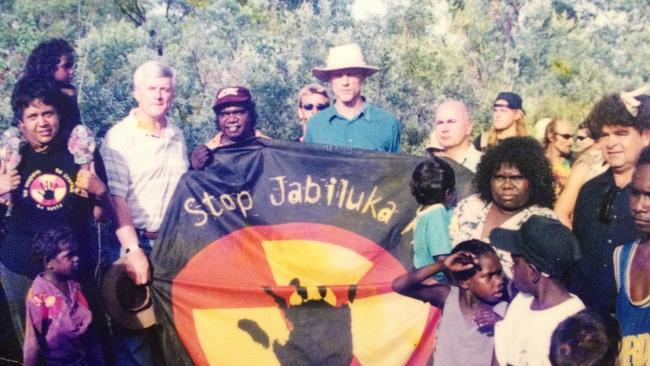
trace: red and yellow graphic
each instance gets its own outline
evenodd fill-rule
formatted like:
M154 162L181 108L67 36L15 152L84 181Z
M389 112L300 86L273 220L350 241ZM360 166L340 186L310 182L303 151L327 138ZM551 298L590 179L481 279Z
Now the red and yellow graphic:
M431 353L433 342L433 327L440 313L425 303L395 294L390 287L393 279L405 271L402 265L386 250L364 237L334 226L309 223L294 223L246 228L234 232L210 244L194 256L175 278L172 288L173 314L178 333L191 358L197 365L276 365L300 362L302 352L308 352L312 364L316 360L330 364L386 365L424 364Z
M29 185L28 190L31 198L38 204L45 207L51 207L60 204L63 200L68 192L69 188L65 180L57 174L46 173L36 176Z

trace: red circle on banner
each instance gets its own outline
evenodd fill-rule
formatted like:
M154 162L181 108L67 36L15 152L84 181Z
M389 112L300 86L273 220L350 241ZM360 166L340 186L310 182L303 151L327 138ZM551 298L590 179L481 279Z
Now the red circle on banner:
M369 328L368 338L383 332L400 334L401 329L379 329L383 325L371 316L360 315L373 308L363 303L380 304L380 315L388 310L395 311L395 322L386 321L386 327L397 328L404 327L403 331L416 336L418 341L409 354L402 362L408 364L421 364L426 362L432 350L433 327L439 316L439 311L420 302L402 297L393 293L391 287L392 280L406 271L401 263L381 246L358 234L334 226L311 223L292 223L243 228L218 239L206 246L194 256L176 276L172 285L172 302L174 322L179 336L192 360L199 365L208 365L219 354L219 364L234 362L226 353L237 353L237 362L242 363L242 344L251 337L229 325L242 318L256 319L273 339L291 331L292 324L283 325L283 332L273 331L269 318L281 319L280 314L284 312L277 302L278 297L286 300L287 306L296 300L296 287L289 284L293 278L308 287L317 285L328 287L328 300L334 307L349 306L352 316L352 336ZM409 308L423 309L423 324L413 325L402 319L413 315L400 313L406 301ZM360 364L364 361L357 356L367 344L355 340L354 354L358 358L351 364ZM245 337L244 341L239 340L237 349L218 348L235 337ZM349 299L351 285L355 291L354 299ZM277 298L269 295L268 287L272 287ZM262 346L255 344L250 348L264 351Z

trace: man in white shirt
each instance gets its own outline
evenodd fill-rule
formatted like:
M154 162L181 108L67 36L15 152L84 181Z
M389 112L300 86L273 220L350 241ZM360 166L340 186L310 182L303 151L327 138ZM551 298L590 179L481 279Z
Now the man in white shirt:
M117 229L116 233L122 249L121 255L125 258L127 273L137 285L143 285L150 281L150 272L148 255L155 240L168 204L180 178L188 168L186 145L182 132L169 121L167 115L173 100L175 81L175 69L151 60L138 67L134 74L134 97L138 104L125 119L115 125L108 131L101 150L106 167L111 197L114 206ZM119 337L117 351L118 365L128 364L147 365L152 364L149 334L139 338L130 334L125 337ZM124 358L121 352L127 353Z
M436 156L445 156L464 166L474 173L482 155L471 143L470 136L473 127L473 123L467 106L462 102L455 100L449 99L442 102L437 108L434 123L434 129L432 134L429 148L438 150Z

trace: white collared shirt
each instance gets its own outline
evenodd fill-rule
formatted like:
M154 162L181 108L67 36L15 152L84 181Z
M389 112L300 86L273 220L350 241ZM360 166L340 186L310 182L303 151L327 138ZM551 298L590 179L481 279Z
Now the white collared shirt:
M459 163L474 173L476 173L478 165L483 154L483 153L478 150L471 144L470 144L463 157Z
M135 228L154 232L158 231L163 219L165 212L181 176L188 170L187 151L182 131L168 122L166 127L161 130L159 135L148 131L138 126L138 122L133 109L126 118L112 127L108 132L101 147L101 152L106 168L110 193L125 199L129 208Z

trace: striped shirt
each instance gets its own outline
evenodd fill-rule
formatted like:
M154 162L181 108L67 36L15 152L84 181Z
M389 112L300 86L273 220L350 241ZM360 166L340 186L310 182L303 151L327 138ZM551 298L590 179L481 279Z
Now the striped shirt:
M400 128L399 123L393 115L375 106L366 103L361 111L357 116L350 120L338 114L334 105L327 108L317 114L308 121L305 142L342 146L361 149L391 152L399 153L400 137Z
M111 195L124 198L129 208L135 228L153 232L158 231L168 205L180 178L188 170L187 151L182 131L170 123L161 132L160 136L138 127L138 123L133 110L128 116L109 130L102 145L101 151L106 168Z

